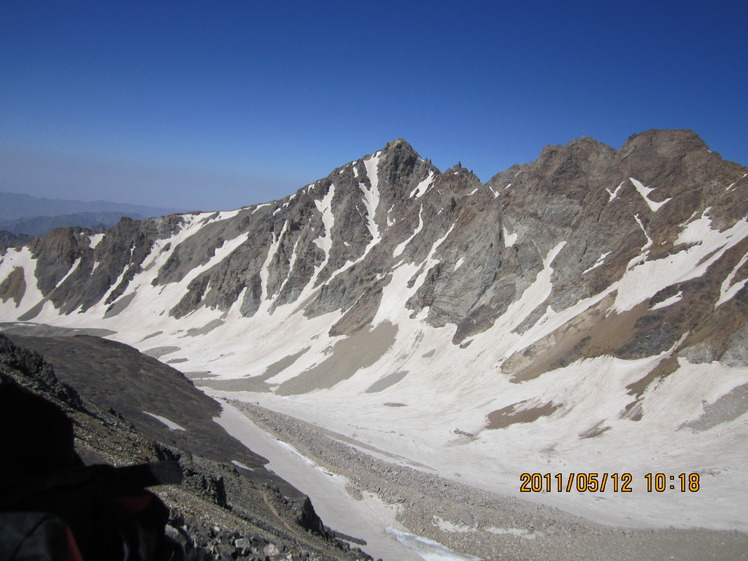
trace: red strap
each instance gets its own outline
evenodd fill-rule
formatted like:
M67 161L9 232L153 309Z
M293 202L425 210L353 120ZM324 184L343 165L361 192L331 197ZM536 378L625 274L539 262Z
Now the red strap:
M69 561L84 561L74 536L70 528L66 526L65 530L67 538L68 546Z

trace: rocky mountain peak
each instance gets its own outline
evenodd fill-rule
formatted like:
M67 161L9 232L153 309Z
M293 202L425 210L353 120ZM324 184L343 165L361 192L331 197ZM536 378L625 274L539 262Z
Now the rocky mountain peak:
M654 150L659 153L667 155L683 155L693 151L704 150L708 150L708 147L698 134L691 130L685 129L651 129L641 133L635 134L628 138L621 149L621 153L627 153L642 149L645 150Z

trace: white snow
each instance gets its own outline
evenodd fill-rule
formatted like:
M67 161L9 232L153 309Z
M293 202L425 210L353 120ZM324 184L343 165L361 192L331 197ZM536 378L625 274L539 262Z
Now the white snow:
M616 188L614 191L612 191L606 188L607 193L608 191L609 197L609 201L607 202L612 202L617 196L618 193L626 181L622 181Z
M456 552L433 540L402 531L392 528L387 528L387 532L396 537L400 543L416 552L420 557L426 561L480 561L480 558L473 556Z
M268 252L265 260L260 270L260 275L262 295L261 301L266 302L270 300L270 295L268 289L269 267L271 262L278 250L280 243L282 237L286 231L288 224L289 223L285 222L280 234L276 237L273 233L273 241L268 248Z
M602 254L601 254L597 261L590 267L583 271L583 275L597 268L602 265L607 257L611 252L606 252ZM641 223L639 222L640 227L641 227ZM638 218L637 216L637 220L638 222ZM646 236L646 231L645 234Z
M726 251L748 236L748 219L743 219L724 232L711 229L711 221L705 213L700 218L689 223L683 230L676 241L676 247L681 244L694 244L681 251L656 260L646 260L641 254L630 261L624 276L612 286L618 291L614 309L619 313L630 309L640 302L650 298L667 286L702 276L710 266L721 258ZM652 244L650 239L642 250L644 251Z
M417 198L421 197L433 184L434 174L432 171L429 171L427 176L412 190L410 194L410 198L416 197Z
M315 206L322 216L322 220L325 232L318 238L314 242L317 246L325 252L326 259L332 246L332 230L334 223L334 215L332 211L332 201L335 191L335 185L331 184L327 194L320 200L315 200Z
M241 462L240 462L236 460L232 460L231 463L240 468L250 471L254 471L254 469L247 466Z
M455 271L462 265L464 261L464 257L460 257L462 258L459 258L457 262L456 262L453 270Z
M650 308L651 311L664 308L669 306L681 300L683 295L682 292L678 292L678 293L670 297L655 305Z
M637 191L645 201L649 207L652 212L656 212L664 205L672 199L670 198L666 199L660 202L656 202L649 199L649 194L655 189L648 187L644 186L641 182L632 177L631 176L630 180L635 187Z
M331 280L360 262L366 257L373 247L377 245L382 239L381 233L375 219L377 210L380 202L380 195L378 187L378 166L380 153L378 152L370 158L363 161L371 184L371 188L367 188L364 183L359 183L359 187L363 195L363 200L367 213L367 228L372 238L364 249L361 255L353 261L348 261L331 276Z
M364 163L370 183L370 187L366 188L365 184L361 183L359 185L363 195L363 200L367 213L367 227L373 239L369 244L364 252L364 256L369 249L378 243L381 239L381 235L375 219L380 200L380 195L378 187L378 169L379 157L374 157L364 161Z
M178 424L162 416L157 415L143 410L143 413L159 421L168 427L171 431L185 431L186 429Z
M738 182L742 179L748 176L748 174L744 174L741 178L737 180L728 186L726 189L727 192L731 191Z
M89 247L94 250L103 239L105 235L104 233L100 233L96 234L93 234L89 236Z
M292 447L272 437L259 428L238 410L222 401L223 411L215 421L246 446L269 460L266 467L311 497L317 513L327 525L341 532L367 540L367 552L377 557L415 561L418 557L402 547L383 530L390 525L398 525L395 518L397 511L372 504L371 498L360 501L355 500L346 492L347 478L324 471Z
M239 209L219 211L216 216L209 219L210 222L217 222L227 220L236 216L245 209L240 208Z
M638 225L646 237L648 242L643 246L641 250L644 257L646 252L653 244L653 240L649 236L644 226L641 221L637 213L634 217Z
M405 248L415 237L422 229L424 224L422 217L423 207L420 207L419 212L419 223L409 238L408 238L396 246L393 251L393 257L399 257L402 253Z
M0 311L5 318L14 319L20 316L44 300L44 296L38 288L35 273L37 263L28 246L24 246L20 248L9 248L0 261L0 284L17 268L22 268L26 289L23 298L18 305L11 299L4 302L0 299Z
M57 282L56 286L58 286L62 285L65 281L77 268L80 264L81 260L81 258L77 258L71 265L69 269L65 275Z
M503 528L489 527L485 530L491 533L499 535L508 535L521 538L528 539L534 539L539 536L542 536L542 534L533 532L529 530L517 528L509 528L505 529Z
M745 265L748 260L748 252L741 259L732 270L721 284L720 297L716 303L715 308L730 300L732 298L739 293L748 282L748 277L740 281L734 283L733 281L739 269Z
M518 238L518 233L514 233L510 234L508 232L504 226L502 226L502 230L504 241L505 248L512 247L516 242Z
M285 287L291 278L298 256L297 248L301 238L297 238L293 248L291 256L289 260L288 269L288 275L278 290L278 294L282 293Z

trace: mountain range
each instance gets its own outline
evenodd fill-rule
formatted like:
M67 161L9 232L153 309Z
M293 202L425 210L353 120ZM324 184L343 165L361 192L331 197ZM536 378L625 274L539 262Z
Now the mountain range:
M634 495L544 492L524 496L614 524L747 530L746 397L748 393L748 169L714 154L691 130L652 130L630 137L618 151L589 137L544 149L533 163L512 166L484 183L460 164L442 172L400 138L282 199L231 211L177 214L138 221L125 219L102 234L79 228L60 229L3 253L0 262L0 320L107 329L109 335L183 371L208 392L247 399L336 431L379 450L484 489L519 494L520 474L631 473L636 482ZM645 473L700 474L700 491L665 494L654 501L645 489Z
M37 237L45 235L55 228L62 227L84 227L102 231L114 225L123 216L135 219L140 219L173 213L175 209L160 208L103 201L84 201L42 198L16 193L0 192L0 234L3 230L12 234Z

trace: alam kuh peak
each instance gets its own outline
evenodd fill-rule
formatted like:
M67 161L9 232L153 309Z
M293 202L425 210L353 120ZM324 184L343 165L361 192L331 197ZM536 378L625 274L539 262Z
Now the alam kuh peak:
M138 221L124 219L104 233L68 227L3 251L0 261L0 320L17 326L28 323L97 330L179 369L209 394L244 399L297 417L483 490L517 493L520 473L633 473L637 493L646 487L645 472L701 474L700 492L629 499L622 493L603 493L604 500L577 493L543 492L523 496L611 523L746 530L746 492L734 484L747 478L745 417L748 388L748 169L714 154L691 130L652 130L630 137L618 151L587 137L544 149L534 162L510 167L484 183L460 164L442 173L401 138L282 199L230 211L178 214Z

